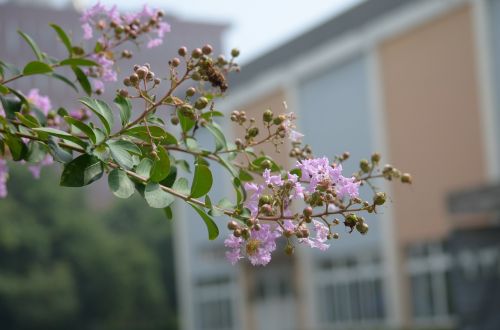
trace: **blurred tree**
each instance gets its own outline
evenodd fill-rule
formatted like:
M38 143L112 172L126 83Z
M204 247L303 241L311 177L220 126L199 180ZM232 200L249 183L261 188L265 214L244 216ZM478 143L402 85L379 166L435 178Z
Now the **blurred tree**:
M10 197L0 202L0 329L176 329L175 306L175 288L173 272L173 257L168 224L161 212L136 207L137 200L130 200L99 212L91 211L87 204L82 191L55 187L53 183L55 179L48 173L35 186L27 171L17 170L12 173L15 179L16 186L10 186Z

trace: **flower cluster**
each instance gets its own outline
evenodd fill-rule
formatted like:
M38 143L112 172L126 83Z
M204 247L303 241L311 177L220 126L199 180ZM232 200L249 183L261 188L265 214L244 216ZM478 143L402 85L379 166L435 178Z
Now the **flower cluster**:
M271 253L275 250L276 245L275 240L283 235L288 238L296 236L299 243L324 251L330 246L325 242L334 237L330 230L329 223L323 218L331 214L338 214L344 200L358 199L360 183L355 177L346 177L342 175L342 165L329 162L327 157L299 160L295 167L294 171L301 173L300 180L297 174L288 171L285 175L273 175L270 169L264 169L262 176L265 184L245 183L245 189L248 196L243 205L249 210L252 220L250 226L242 227L236 223L230 223L231 235L225 242L226 247L231 248L227 253L227 258L233 264L243 257L242 252L246 251L246 255L253 265L264 265L269 262ZM293 214L291 210L292 202L304 202L310 206L304 209L303 215ZM321 213L320 220L313 219L313 207L322 207L325 203L326 209ZM261 220L275 222L274 228L269 224L260 224ZM308 226L312 222L313 237ZM264 233L260 234L264 227Z
M145 5L141 11L136 13L120 14L117 9L116 5L109 8L98 2L98 3L86 10L81 17L81 21L85 41L94 38L94 31L98 31L101 35L97 38L98 50L94 53L90 54L90 58L100 65L97 67L91 67L84 72L93 79L92 83L95 91L99 94L104 92L104 82L113 82L117 80L117 73L115 69L116 55L111 52L113 48L127 40L135 40L144 33L149 39L147 43L147 48L153 48L162 44L165 34L170 31L170 25L166 22L162 21L164 14L161 10L154 10ZM129 58L132 56L131 51L125 50L122 53L122 57Z

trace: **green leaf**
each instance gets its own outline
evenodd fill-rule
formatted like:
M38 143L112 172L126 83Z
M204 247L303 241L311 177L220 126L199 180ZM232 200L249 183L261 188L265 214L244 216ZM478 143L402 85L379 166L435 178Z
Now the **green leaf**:
M48 73L53 71L52 67L47 64L43 62L35 61L31 61L33 62L29 62L24 68L23 71L23 75L26 76L38 74Z
M202 197L207 194L210 190L212 186L213 182L212 174L208 166L197 164L195 168L194 178L192 183L190 196L194 198Z
M223 149L227 149L227 145L225 137L222 131L219 126L215 123L206 123L204 127L214 136L216 145L216 151L222 150Z
M68 163L72 161L73 157L71 153L61 148L58 144L54 139L53 137L50 137L48 143L49 148L51 152L51 153L55 160L61 163Z
M132 157L127 148L123 146L124 145L118 142L120 141L107 141L106 143L108 146L113 159L122 167L126 169L130 169L132 168L134 164L132 158Z
M280 167L269 157L267 156L263 156L256 159L252 162L252 166L253 165L264 172L264 168L261 167L261 165L265 160L269 160L271 163L271 169L270 167L271 172L278 172L280 171Z
M4 135L5 137L5 141L10 150L12 157L13 161L18 161L24 159L28 151L28 150L27 146L23 143L21 139L15 135L9 133L5 133Z
M171 166L170 169L168 176L163 180L159 183L162 185L171 188L174 183L177 177L177 169L175 166Z
M219 233L219 230L216 224L212 218L202 209L196 205L190 202L186 203L190 204L203 220L205 222L208 232L209 241L210 240L214 240L218 237Z
M122 126L125 126L129 121L131 116L132 110L132 106L128 98L126 98L118 94L114 100L114 103L119 107Z
M46 145L40 142L36 141L31 141L28 147L28 151L26 157L26 161L30 162L31 163L36 163L40 162L44 159L47 154L48 149Z
M118 169L114 169L109 173L108 180L108 184L110 188L114 195L120 198L128 198L133 195L135 188L134 184L127 175L124 171Z
M63 82L68 85L76 91L74 92L78 92L78 89L76 85L70 80L64 76L56 73L49 73L48 76L51 77L55 78Z
M218 111L209 111L204 113L200 116L204 119L209 120L214 117L222 117L225 115L222 112Z
M1 94L5 94L5 95L9 93L10 91L8 90L10 89L5 86L0 84L0 92ZM2 74L0 71L0 76L2 76Z
M189 190L188 183L187 179L180 177L174 183L172 187L172 189L179 193L184 195L188 195L189 194Z
M29 114L24 114L24 115L19 112L16 112L15 115L26 127L33 128L39 127L41 126L37 119Z
M173 216L172 210L170 206L165 208L164 207L164 212L166 217L168 220L172 220Z
M71 40L65 32L61 27L53 23L52 23L50 24L49 24L55 31L58 34L59 38L66 48L68 50L69 56L71 56L73 52L72 49Z
M9 63L5 62L1 60L0 61L0 65L1 67L5 67L12 75L16 75L20 74L20 70L15 66Z
M238 178L242 181L245 182L253 181L254 179L252 175L246 171L240 169Z
M86 75L79 67L74 66L73 65L72 70L75 74L76 77L82 88L86 93L86 94L90 96L92 93L92 88L90 83Z
M150 143L150 138L149 134L150 133L154 139L162 139L162 144L178 144L177 139L171 134L167 132L162 128L158 126L147 126L149 127L141 126L135 126L122 133L137 138ZM148 132L148 127L149 129L149 133Z
M69 59L62 60L59 64L59 65L64 66L68 65L71 66L99 66L99 64L94 61L83 58L67 58Z
M134 143L126 140L112 140L112 143L116 145L118 145L122 148L128 151L133 154L135 154L139 156L142 156L142 152L140 148Z
M22 104L22 102L21 102L14 97L7 96L5 97L1 95L0 96L0 100L4 110L6 114L6 117L10 119L15 119L15 113L20 112Z
M150 176L151 169L153 165L153 161L151 159L145 158L141 160L141 161L136 168L136 173L147 180L149 180Z
M151 182L145 186L144 196L149 206L155 208L165 208L171 205L175 200L174 196L162 190L160 184Z
M47 127L40 127L38 128L33 128L33 130L39 133L44 133L61 138L61 139L69 141L74 143L82 147L82 148L86 148L87 147L87 143L82 140L81 139L66 132L58 129Z
M74 126L82 132L95 144L96 142L96 136L92 128L83 122L76 119L70 116L64 116L65 121L69 124Z
M60 185L68 187L79 187L87 185L101 178L104 172L103 168L103 164L97 157L86 154L83 154L73 160L65 165L61 177Z
M185 132L189 131L192 127L193 128L196 122L193 120L185 116L179 111L177 111L182 131Z
M158 160L154 160L151 172L150 180L154 182L159 182L166 178L170 171L170 159L168 154L163 147L159 146L157 149L157 153L159 158Z
M187 149L188 149L192 151L199 151L202 149L200 149L198 144L196 140L192 138L188 137L185 140L186 145Z
M109 136L114 122L113 114L109 106L103 101L87 97L85 97L78 100L83 104L89 108L92 112L98 116Z
M30 36L23 32L19 30L17 31L21 36L25 41L26 41L33 51L35 55L39 61L43 61L44 57L41 51L38 46L35 42Z

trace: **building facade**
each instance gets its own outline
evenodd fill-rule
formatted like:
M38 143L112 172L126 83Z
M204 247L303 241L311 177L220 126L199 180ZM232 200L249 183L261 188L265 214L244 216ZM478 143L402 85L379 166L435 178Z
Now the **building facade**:
M231 80L231 90L222 107L227 111L242 110L258 118L267 107L281 112L283 100L299 117L298 127L305 135L304 141L313 146L316 155L332 156L349 150L353 159L367 158L374 151L381 152L385 161L413 174L413 186L381 183L381 187L390 194L392 203L368 220L370 231L367 236L342 234L325 254L301 248L292 258L277 254L266 268L253 268L244 264L231 268L223 259L223 237L209 248L204 232L194 233L189 221L177 224L179 231L179 278L182 290L184 329L308 329L463 328L463 315L457 312L457 287L453 285L452 274L470 264L460 262L450 249L455 233L463 228L493 226L494 213L469 216L463 222L449 211L448 198L451 193L498 180L500 171L500 92L497 87L500 80L500 0L368 0L340 15L249 63ZM493 240L491 252L485 259L494 270L491 284L500 283L500 246ZM282 162L287 162L286 151L276 156ZM189 243L182 237L190 228ZM477 326L467 329L495 329ZM354 170L357 165L352 163L347 171Z

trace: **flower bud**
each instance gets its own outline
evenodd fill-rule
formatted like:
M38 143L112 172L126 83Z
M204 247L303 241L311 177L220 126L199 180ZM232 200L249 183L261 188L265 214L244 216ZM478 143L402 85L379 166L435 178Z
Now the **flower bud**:
M263 114L263 121L268 123L272 121L273 119L274 114L273 113L270 109L267 109Z
M131 77L127 77L123 80L123 84L126 86L131 86L132 84L130 78Z
M242 235L242 230L239 228L238 228L233 231L233 235L236 237L241 237Z
M199 48L195 48L192 52L192 57L196 59L200 58L202 54L202 50Z
M272 166L272 162L270 160L266 159L263 161L262 162L260 166L263 169L270 169Z
M348 152L344 152L341 157L342 160L346 160L350 157L350 153Z
M144 66L142 66L137 69L136 73L139 78L140 79L144 79L148 73L148 69Z
M189 97L193 96L196 92L196 89L193 87L191 87L186 90L186 95Z
M256 127L251 127L248 131L248 135L251 137L256 137L259 133L259 129Z
M228 222L228 225L227 226L229 230L234 230L240 227L238 225L236 222L236 221L233 220L233 221Z
M386 201L386 194L383 192L378 192L374 195L373 200L374 204L377 205L383 205Z
M173 58L170 62L173 67L178 67L180 64L181 63L179 58L175 57L176 58Z
M305 208L304 207L303 212L304 216L309 217L313 214L313 210L312 207L309 206Z
M172 116L170 121L172 121L170 122L174 125L178 125L179 123L179 118L176 116Z
M270 204L265 204L261 206L260 211L262 213L265 215L271 215L273 211L273 210Z
M212 53L213 49L211 45L209 44L207 44L202 47L202 53L206 55L208 55Z
M237 57L241 54L240 53L239 49L235 48L234 47L231 51L231 56L233 57Z
M364 159L360 161L360 166L361 170L365 173L368 173L370 170L371 169L368 160Z
M136 85L137 84L139 80L139 76L135 73L133 73L129 78L130 82L134 85Z
M270 195L262 195L259 199L259 206L261 206L267 204L272 205L273 203L273 197Z
M129 95L127 90L123 89L120 89L118 92L120 96L124 97L128 97L128 95Z
M356 215L352 213L349 213L345 218L345 222L344 222L346 226L350 227L354 227L358 221L358 219Z
M275 125L279 125L284 121L286 120L286 116L282 115L277 116L279 117L274 118L273 122Z
M406 183L411 184L412 182L412 178L410 174L408 173L403 173L401 177L401 181L402 183Z
M340 235L338 233L334 233L333 235L333 239L339 239Z
M187 55L188 51L186 47L181 47L178 49L178 53L180 56L184 56L183 57Z
M161 83L161 79L157 78L154 79L154 84L157 85L159 85Z
M201 97L197 99L194 105L195 108L199 110L203 109L207 106L209 101L208 100L206 97Z
M146 79L149 81L154 80L155 76L155 74L151 71L149 71L146 76Z
M369 230L369 226L364 222L359 222L356 226L356 230L363 235L367 234L368 230Z
M196 71L191 74L191 79L195 81L197 81L201 80L202 77L201 76L199 72Z
M378 153L374 153L373 155L372 153L371 160L374 164L378 164L381 158L381 155Z

